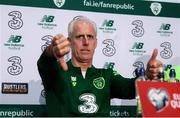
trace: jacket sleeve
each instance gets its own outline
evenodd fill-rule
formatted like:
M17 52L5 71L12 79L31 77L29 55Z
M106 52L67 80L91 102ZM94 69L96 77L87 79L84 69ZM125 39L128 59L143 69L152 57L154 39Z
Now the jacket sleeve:
M52 57L48 57L45 52L45 50L40 57L37 62L38 70L42 80L44 86L47 91L48 89L52 88L53 84L53 80L55 80L57 74L58 68L56 59Z
M112 71L111 74L110 86L111 98L127 99L134 99L135 97L135 78L125 78L115 71Z
M46 101L48 112L48 116L60 116L61 106L57 104L59 104L59 100L57 96L61 94L58 93L62 93L62 85L59 85L59 83L64 83L58 81L61 81L59 74L62 74L57 72L61 71L60 70L60 67L58 63L55 58L54 58L47 56L45 52L44 51L37 62L38 70L42 80L46 95Z

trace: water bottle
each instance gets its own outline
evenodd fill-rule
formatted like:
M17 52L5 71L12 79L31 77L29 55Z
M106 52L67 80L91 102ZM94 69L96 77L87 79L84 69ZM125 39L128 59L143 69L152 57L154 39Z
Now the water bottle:
M141 80L145 81L146 80L145 75L145 71L146 71L144 67L140 67L136 69L135 72L137 79L137 80Z
M176 78L176 73L175 69L170 69L169 75L170 79L169 77L169 82L178 82Z
M165 74L164 70L165 71L164 67L159 67L159 68L158 72L159 70L158 75L159 81L163 82L164 80Z
M143 67L139 68L138 67L135 71L136 77L137 75L137 80L135 81L145 81L146 80L145 75L145 68ZM136 98L137 104L137 108L136 112L137 116L142 116L142 109L139 96L138 92L136 90Z

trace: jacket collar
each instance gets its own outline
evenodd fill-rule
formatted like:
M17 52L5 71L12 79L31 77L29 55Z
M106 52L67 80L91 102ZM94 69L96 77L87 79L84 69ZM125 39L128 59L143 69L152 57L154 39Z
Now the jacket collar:
M70 59L67 63L69 70L71 70L75 72L75 73L79 73L80 75L81 71L80 67L76 67L73 65L71 60ZM93 65L87 69L86 73L89 75L90 74L94 74L92 73L96 72L96 69Z

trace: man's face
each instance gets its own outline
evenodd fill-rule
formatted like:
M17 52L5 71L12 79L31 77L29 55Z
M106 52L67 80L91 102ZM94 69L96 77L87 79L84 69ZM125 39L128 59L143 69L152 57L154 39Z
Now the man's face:
M75 59L76 59L76 61L84 63L88 62L92 62L94 52L97 45L96 33L95 32L92 25L90 23L82 21L77 21L77 22L74 27L74 31L73 34L72 39L70 39L72 51L72 58Z

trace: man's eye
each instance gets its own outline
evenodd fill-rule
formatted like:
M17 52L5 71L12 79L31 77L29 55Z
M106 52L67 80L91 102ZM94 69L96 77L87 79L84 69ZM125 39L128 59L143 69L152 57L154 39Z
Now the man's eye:
M93 36L91 35L86 36L89 38L93 38Z
M94 36L92 35L79 35L75 37L77 38L75 39L80 39L81 40L87 38L89 40L95 39L94 38Z
M92 35L87 35L87 38L90 39L94 39L94 36Z
M75 37L78 39L83 39L85 37L83 35L79 35Z

